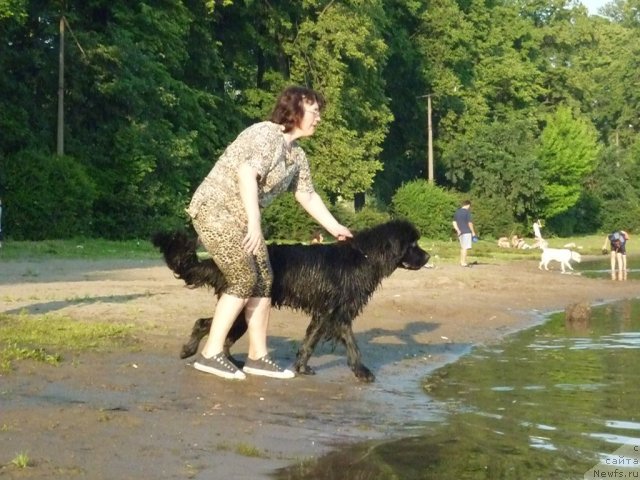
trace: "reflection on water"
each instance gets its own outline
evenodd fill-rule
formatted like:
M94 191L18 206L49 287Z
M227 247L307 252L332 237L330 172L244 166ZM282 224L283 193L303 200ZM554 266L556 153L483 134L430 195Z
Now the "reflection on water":
M457 362L438 370L425 381L424 386L429 395L444 405L448 413L441 424L427 424L419 435L387 442L368 443L336 451L309 465L295 467L279 473L278 478L305 479L544 479L621 478L603 468L592 468L623 456L615 453L623 444L633 444L640 450L640 367L640 301L626 301L593 308L588 322L577 326L565 325L564 314L555 315L547 323L506 339L499 347L477 348ZM635 466L619 469L629 478L640 478L640 460L635 459ZM608 475L597 477L594 472Z
M575 271L590 278L610 278L613 280L636 280L640 279L640 268L638 268L638 263L640 260L638 257L629 256L627 266L628 267L627 272L617 272L614 277L611 272L610 256L604 256L596 260L585 261L580 264L573 264Z

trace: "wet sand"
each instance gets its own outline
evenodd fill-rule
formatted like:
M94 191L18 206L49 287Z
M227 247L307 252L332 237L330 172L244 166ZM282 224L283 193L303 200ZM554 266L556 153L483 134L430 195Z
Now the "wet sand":
M578 302L596 303L638 296L637 283L585 278L581 276L539 271L535 261L486 263L469 268L436 263L434 268L412 272L399 270L386 280L353 326L366 363L378 377L374 384L360 384L347 366L343 348L323 344L309 362L318 374L285 381L252 377L243 382L225 381L194 370L188 361L177 357L195 319L213 313L214 296L206 290L188 290L160 261L96 261L54 260L45 262L0 262L0 313L57 314L88 322L95 320L135 324L139 343L133 348L102 352L66 352L61 366L55 367L29 361L18 362L13 372L0 376L0 477L22 479L66 478L109 479L161 478L166 479L267 479L279 468L322 455L339 443L395 436L427 420L437 419L440 413L421 388L421 379L434 369L468 351L475 344L496 342L506 334L543 320L545 314ZM293 362L298 342L303 338L308 319L298 313L283 309L272 314L269 344L274 357L283 363ZM23 470L10 463L20 453L27 453L33 465ZM241 360L247 355L244 339L233 350Z

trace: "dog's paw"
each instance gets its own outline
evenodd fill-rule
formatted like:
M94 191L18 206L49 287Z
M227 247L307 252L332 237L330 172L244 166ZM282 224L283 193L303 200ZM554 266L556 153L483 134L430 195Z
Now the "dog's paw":
M317 373L312 368L306 365L296 365L295 368L296 373L303 375L314 375Z
M368 368L363 365L361 365L353 369L353 370L357 378L362 382L371 383L375 381L375 376Z
M183 344L180 354L180 358L183 359L190 357L196 354L197 352L197 345L196 343L195 347L191 344L185 344L184 346Z

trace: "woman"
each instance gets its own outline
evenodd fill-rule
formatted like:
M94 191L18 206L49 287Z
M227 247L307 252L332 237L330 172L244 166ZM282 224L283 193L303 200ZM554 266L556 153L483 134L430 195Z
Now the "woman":
M623 230L618 230L610 234L605 238L602 249L603 253L607 254L607 242L610 242L610 251L611 277L613 280L617 279L621 280L626 279L627 267L626 248L626 244L629 239L629 234ZM617 276L616 273L616 265L617 267Z
M194 367L199 370L230 379L244 379L246 373L277 378L293 378L294 373L277 365L268 355L266 337L271 305L272 272L261 227L260 208L266 206L278 195L287 190L292 191L296 199L309 214L330 233L339 240L352 236L351 232L334 218L313 188L307 156L297 142L299 138L311 136L316 130L324 104L324 99L319 93L307 88L294 86L283 90L268 121L258 123L243 131L227 148L195 192L187 211L203 245L224 274L229 287L220 297L217 303L208 339ZM224 341L234 321L244 308L250 339L248 357L242 372L223 353Z

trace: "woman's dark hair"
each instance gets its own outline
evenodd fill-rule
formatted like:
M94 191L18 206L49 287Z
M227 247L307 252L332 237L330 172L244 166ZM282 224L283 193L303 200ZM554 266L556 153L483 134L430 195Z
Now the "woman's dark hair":
M324 98L320 93L308 88L299 86L290 86L283 91L278 98L270 118L272 122L285 126L285 133L291 131L295 127L299 125L305 113L304 104L310 105L314 103L318 104L320 111L324 110L325 102Z

